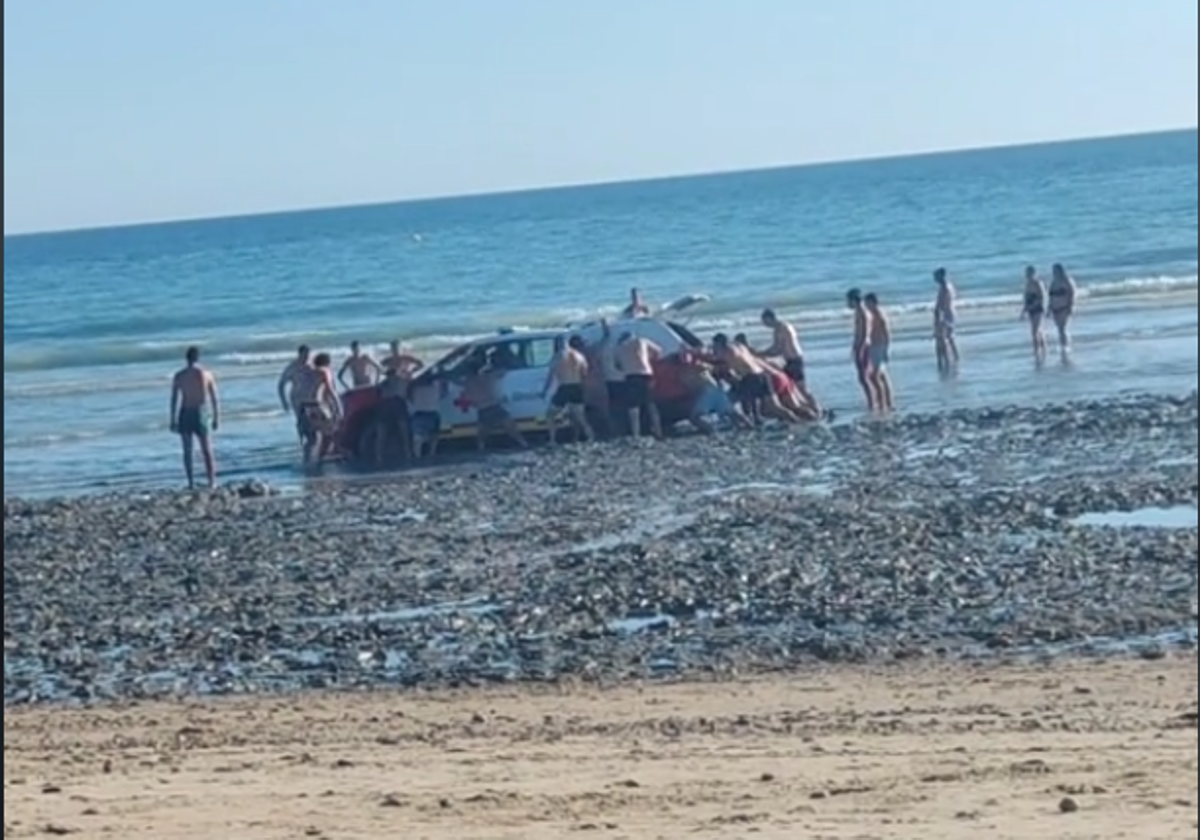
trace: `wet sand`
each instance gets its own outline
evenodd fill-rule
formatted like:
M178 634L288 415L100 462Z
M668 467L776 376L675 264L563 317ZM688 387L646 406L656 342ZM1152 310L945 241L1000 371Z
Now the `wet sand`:
M334 693L121 705L94 710L28 707L5 711L5 837L213 838L523 838L874 838L1130 838L1136 840L1194 837L1197 829L1197 661L1192 652L1160 659L1079 659L1030 664L939 664L926 661L886 666L824 666L795 673L716 683L526 686L459 691Z

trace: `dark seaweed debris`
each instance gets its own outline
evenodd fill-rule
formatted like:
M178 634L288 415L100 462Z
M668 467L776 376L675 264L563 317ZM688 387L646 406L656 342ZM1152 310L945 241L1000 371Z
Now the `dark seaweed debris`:
M386 485L330 487L304 496L280 496L258 483L207 494L166 493L38 502L5 500L5 703L342 686L471 684L491 680L619 679L659 674L721 674L842 661L1005 650L1179 631L1195 636L1198 531L1192 528L1092 528L1071 521L1077 513L1197 505L1197 399L1182 398L1138 397L1123 401L958 412L873 423L648 443L622 442L522 454L464 470L400 478Z

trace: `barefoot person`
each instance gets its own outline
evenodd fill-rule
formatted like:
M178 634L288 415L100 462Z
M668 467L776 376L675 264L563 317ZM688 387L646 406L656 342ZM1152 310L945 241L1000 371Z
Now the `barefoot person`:
M350 390L372 386L376 384L383 372L383 368L367 353L362 352L360 343L356 340L350 343L350 355L344 362L337 375L337 379L344 389ZM349 386L346 382L346 373L350 374L351 380Z
M1034 356L1037 361L1043 360L1046 353L1046 343L1044 329L1044 321L1047 305L1047 290L1035 267L1031 265L1026 267L1025 272L1021 317L1028 319Z
M657 440L663 437L660 417L653 393L654 375L654 362L662 358L664 352L658 345L642 337L627 332L622 335L616 346L616 363L624 375L623 392L631 436L641 437L643 416L649 421L651 433Z
M302 425L298 411L299 403L295 398L296 383L311 367L310 348L306 345L300 345L297 351L297 356L288 363L280 374L277 385L277 392L283 412L292 414L296 422L297 435L303 442Z
M737 429L753 429L753 424L742 412L716 378L712 366L690 351L684 351L679 355L682 367L681 380L693 400L688 420L703 434L712 434L714 430L710 418L731 423Z
M852 345L852 357L858 381L866 399L868 411L874 411L879 403L871 375L870 337L872 332L871 313L866 307L861 291L855 287L846 294L847 306L853 311L854 323Z
M182 443L182 458L189 489L194 489L194 446L198 441L204 462L209 489L216 485L216 470L211 434L218 429L220 409L215 378L210 372L199 365L200 351L194 346L188 348L185 355L186 366L174 375L170 401L170 430L179 435Z
M1065 358L1071 351L1071 341L1069 327L1074 311L1077 294L1077 285L1062 264L1055 263L1052 268L1052 277L1048 289L1049 310L1057 330L1059 352Z
M889 319L879 303L876 293L867 293L862 300L870 316L870 330L868 352L870 363L869 377L878 399L878 408L882 411L894 411L893 390L889 372L891 332Z
M594 352L603 370L607 411L606 415L608 431L608 437L613 438L627 433L627 414L625 410L624 375L617 360L617 337L609 321L605 318L601 323L602 336Z
M558 419L565 411L575 431L576 439L593 440L595 436L586 416L585 385L589 370L588 362L583 352L585 346L580 336L574 336L568 341L559 335L555 340L555 356L548 372L542 392L543 398L548 394L552 385L557 384L547 414L547 421L551 446L556 443Z
M939 371L946 374L959 364L960 358L955 336L956 308L956 290L948 276L945 268L937 268L934 273L934 280L938 290L935 300L933 318L935 349Z
M298 379L294 392L298 405L302 434L304 463L309 464L323 460L332 450L341 418L341 404L337 395L330 357L327 353L320 353L315 356L312 367L306 369Z

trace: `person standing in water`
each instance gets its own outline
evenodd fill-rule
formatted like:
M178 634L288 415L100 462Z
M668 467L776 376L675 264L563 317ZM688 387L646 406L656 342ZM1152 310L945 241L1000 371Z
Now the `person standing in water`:
M939 372L948 373L960 363L960 357L955 336L956 312L956 290L948 276L945 268L939 268L934 271L933 277L938 289L934 305L933 323L936 355Z
M894 396L888 368L890 360L890 346L891 336L889 319L880 305L878 297L875 293L867 293L863 298L863 303L870 317L870 333L868 339L868 354L870 362L869 377L878 399L877 408L881 411L894 411Z
M1022 318L1027 318L1029 322L1033 352L1037 363L1043 361L1046 354L1046 341L1044 331L1044 321L1047 305L1047 290L1035 267L1031 265L1026 267L1023 294Z
M1052 277L1048 289L1048 297L1049 311L1057 329L1059 351L1064 358L1069 355L1071 348L1071 340L1069 328L1074 311L1077 295L1077 285L1061 263L1055 263L1052 267Z
M852 345L852 356L858 381L866 399L869 411L874 411L879 403L871 373L870 338L873 330L871 313L867 308L860 290L854 287L846 294L847 306L853 311L854 323Z
M285 413L291 413L296 421L296 429L298 437L303 441L302 421L299 412L299 402L296 398L297 383L311 370L310 348L306 345L300 345L297 351L297 356L288 363L282 371L277 384L277 393L282 408Z
M628 332L621 336L616 348L616 361L624 376L623 391L631 436L641 437L643 415L649 422L651 433L657 440L663 438L660 415L654 399L654 363L663 357L662 347L646 339Z
M332 450L341 421L341 406L331 368L331 359L327 353L318 353L314 359L312 366L303 371L294 391L301 423L304 463L323 460Z
M189 489L194 489L194 446L198 441L204 462L209 489L216 487L216 469L211 434L218 429L220 411L215 376L199 365L200 354L199 347L188 347L185 356L185 367L174 374L170 402L170 430L179 435L182 443L182 458Z
M360 343L356 340L350 343L350 355L344 362L337 375L337 379L344 389L350 390L372 386L376 384L383 372L383 368L368 354L362 352ZM348 372L351 376L351 380L348 386L345 379Z
M555 354L542 391L543 399L549 392L552 384L557 384L546 418L551 446L557 442L557 428L559 415L565 411L579 439L591 441L595 436L586 416L586 404L585 383L590 368L583 352L585 346L580 336L572 336L568 342L562 335L555 338Z

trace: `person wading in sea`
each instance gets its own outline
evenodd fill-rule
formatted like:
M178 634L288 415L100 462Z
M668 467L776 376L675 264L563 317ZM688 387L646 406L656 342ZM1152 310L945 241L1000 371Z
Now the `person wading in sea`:
M350 355L345 361L339 371L337 378L339 383L346 389L354 389L372 386L376 384L383 372L383 368L368 354L362 352L360 342L352 341L350 345ZM352 377L348 386L345 379L347 372Z
M216 487L216 469L211 434L218 429L220 411L216 382L213 374L199 365L200 351L194 346L188 348L185 355L186 366L173 376L170 403L170 430L179 435L182 443L182 458L189 489L194 489L194 446L198 441L204 462L209 489Z
M585 384L589 368L584 352L585 344L579 336L574 336L568 341L559 335L555 340L555 356L548 372L542 392L543 399L548 394L552 385L557 384L546 418L549 432L549 441L551 445L556 443L559 416L565 412L575 430L577 440L593 440L595 435L586 417L586 403Z
M303 444L303 435L301 418L299 412L299 402L295 397L297 380L304 375L306 371L311 369L310 348L306 345L300 345L297 351L297 356L287 364L281 373L277 385L277 392L283 412L292 414L296 422L296 430L299 438Z
M318 353L314 359L313 366L306 368L298 378L293 391L300 417L303 443L303 455L305 464L311 464L315 457L317 461L324 459L332 450L341 419L341 407L331 369L331 359L327 353Z
M872 333L872 315L865 305L861 291L855 287L846 294L847 306L853 311L854 323L852 345L852 359L855 366L858 381L867 401L868 411L874 411L880 403L871 374L870 338Z
M1070 323L1074 312L1077 294L1077 285L1062 264L1056 263L1052 266L1052 275L1048 290L1048 303L1051 316L1056 326L1060 356L1066 361L1071 351Z
M934 281L938 288L933 309L933 322L936 358L939 372L944 375L951 373L959 364L960 356L955 335L956 317L956 290L948 276L945 268L939 268L934 271Z
M1023 294L1021 317L1028 319L1035 362L1039 365L1044 361L1047 350L1044 327L1044 322L1047 306L1047 290L1044 282L1038 275L1036 268L1031 265L1026 267Z
M870 361L869 376L878 399L877 409L888 412L894 411L894 398L892 385L889 374L891 331L889 318L880 305L878 297L875 293L867 293L863 299L864 305L871 318L868 353Z

